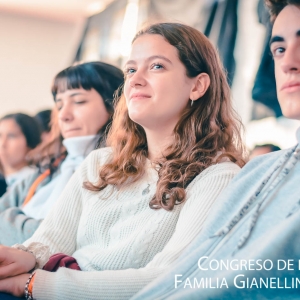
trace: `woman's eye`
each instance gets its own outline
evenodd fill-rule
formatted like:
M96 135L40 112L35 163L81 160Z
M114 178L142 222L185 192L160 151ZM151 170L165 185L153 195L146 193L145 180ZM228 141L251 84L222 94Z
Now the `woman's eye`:
M136 71L135 70L134 68L126 68L124 72L125 76L128 75L132 74Z
M80 101L75 101L76 104L83 104L87 102L84 100L78 100Z
M156 70L161 69L165 67L161 64L155 63L157 64L153 64L151 67L151 69L152 69Z

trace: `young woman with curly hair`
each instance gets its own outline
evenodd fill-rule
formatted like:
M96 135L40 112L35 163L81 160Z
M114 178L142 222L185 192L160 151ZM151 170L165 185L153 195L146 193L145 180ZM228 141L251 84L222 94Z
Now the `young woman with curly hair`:
M74 299L74 295L79 299L128 299L157 276L176 259L200 231L214 201L235 175L243 164L240 124L236 117L231 104L230 92L223 69L216 51L206 37L197 30L185 25L173 23L161 23L150 26L138 33L133 41L131 54L125 66L125 83L121 96L116 99L115 113L107 141L109 147L92 152L69 182L54 208L31 239L15 247L26 251L3 247L0 251L0 255L5 261L0 268L0 277L14 276L3 280L3 290L18 296L24 295L24 286L33 268L37 269L27 285L34 299ZM59 268L55 273L40 270L52 254L60 252L75 258L78 264L77 269ZM1 267L10 262L10 267ZM79 268L86 272L77 272Z

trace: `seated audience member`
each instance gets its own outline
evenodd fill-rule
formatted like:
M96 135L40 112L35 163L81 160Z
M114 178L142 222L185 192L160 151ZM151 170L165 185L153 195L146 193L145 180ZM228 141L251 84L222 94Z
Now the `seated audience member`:
M23 297L25 284L29 287L30 295L35 299L128 299L169 267L202 230L202 226L215 200L240 169L238 165L243 164L239 123L232 108L230 92L222 66L215 50L206 37L194 28L176 23L158 23L139 32L134 39L130 56L125 68L125 83L122 95L116 102L116 110L107 142L110 147L93 151L72 177L56 204L33 236L22 245L16 245L12 248L1 246L0 251L0 290ZM70 258L57 253L73 256L78 264L72 263L72 269L60 268L55 272L48 272L56 265L64 265ZM38 269L32 276L28 273L34 268ZM50 254L56 254L48 261ZM44 264L46 270L41 270Z
M91 62L70 67L60 72L55 78L52 91L56 106L53 123L53 139L43 144L32 152L30 154L36 164L49 166L26 178L0 198L0 244L9 245L22 242L31 237L58 198L71 176L85 158L96 146L101 138L104 143L104 133L106 126L110 121L113 111L113 96L115 91L124 82L123 71L113 66L99 62ZM66 157L63 152L62 146L68 152Z
M51 127L51 123L50 125L51 119L51 110L44 110L39 112L34 116L38 123L39 123L41 130L41 136L42 142L46 143L47 141L51 139L51 131L50 133Z
M14 184L32 174L37 170L33 167L28 165L26 158L26 156L31 149L33 149L41 142L39 125L34 118L22 113L17 113L11 114L5 116L0 119L0 171L4 176L9 189Z
M259 145L256 145L251 152L250 157L250 159L252 159L257 156L263 155L269 153L281 150L281 148L273 144L263 144Z
M300 172L300 128L296 133L298 144L290 149L278 151L255 158L249 162L222 193L216 202L202 232L178 259L176 263L164 274L139 293L134 299L285 299L299 299L300 277L299 263L300 253L300 188L299 184ZM274 22L270 46L274 59L278 98L284 115L289 118L300 120L300 0L289 0L283 1L271 0L266 2L271 9Z

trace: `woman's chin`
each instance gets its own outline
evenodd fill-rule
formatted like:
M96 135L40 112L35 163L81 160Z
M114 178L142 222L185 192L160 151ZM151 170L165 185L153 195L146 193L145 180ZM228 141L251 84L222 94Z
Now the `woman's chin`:
M77 130L73 130L75 131L69 131L62 134L63 138L65 139L75 137L84 136L88 134L84 134L84 132Z

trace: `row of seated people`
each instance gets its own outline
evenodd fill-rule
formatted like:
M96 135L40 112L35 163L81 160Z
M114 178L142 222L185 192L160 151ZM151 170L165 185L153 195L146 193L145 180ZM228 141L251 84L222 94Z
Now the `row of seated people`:
M24 296L28 299L254 299L297 299L300 285L298 262L300 253L298 232L300 207L298 180L300 169L300 146L255 158L245 165L245 160L240 128L241 124L232 107L229 87L217 52L205 36L194 28L176 23L158 23L143 29L134 37L131 53L123 74L120 70L104 63L88 63L70 67L57 75L52 88L55 104L52 131L57 124L57 133L50 144L39 149L39 163L46 166L44 171L24 180L17 190L12 188L0 199L0 244L5 239L12 247L0 246L0 299L14 299ZM285 117L300 119L300 43L299 39L300 19L300 3L280 5L275 1L268 1L275 20L271 48L275 63L278 96ZM285 263L294 262L294 268L277 268L277 260ZM282 284L275 284L283 277L292 288L281 288ZM271 277L272 283L259 287L260 277L266 282ZM229 267L220 268L219 261L229 261ZM58 147L62 137L64 148ZM296 136L300 144L300 130Z

